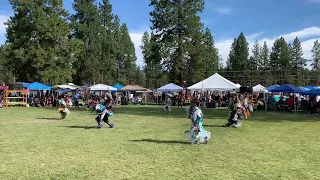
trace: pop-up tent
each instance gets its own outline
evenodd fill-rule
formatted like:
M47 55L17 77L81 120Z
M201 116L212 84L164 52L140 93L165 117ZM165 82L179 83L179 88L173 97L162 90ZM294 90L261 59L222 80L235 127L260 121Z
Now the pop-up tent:
M216 73L215 74L204 80L193 85L189 87L188 88L188 89L193 90L202 90L200 91L206 90L204 91L211 90L218 90L225 91L238 90L240 87L240 85L236 84L221 76L220 74Z
M253 87L253 92L256 93L267 93L268 92L265 87L260 84L257 85Z
M44 84L36 82L33 83L28 86L27 87L28 90L50 90L53 88L50 86L48 86Z
M69 89L70 90L83 89L83 88L72 83L66 83L68 84L56 85L52 87L55 89Z
M174 91L178 91L178 92L183 90L183 88L173 83L169 83L169 84L163 86L157 89L158 92L167 92Z
M147 91L147 89L142 87L138 85L128 85L124 87L119 91L125 92L128 91Z
M90 90L95 91L116 91L117 89L111 86L103 84L96 84L94 85L89 87Z

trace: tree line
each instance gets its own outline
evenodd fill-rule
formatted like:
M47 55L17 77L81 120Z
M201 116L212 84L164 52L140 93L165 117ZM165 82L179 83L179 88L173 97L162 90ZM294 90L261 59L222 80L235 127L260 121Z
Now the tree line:
M141 48L145 65L142 70L137 66L134 45L130 38L129 31L125 23L121 23L119 17L112 13L112 6L108 0L97 1L93 0L74 0L73 7L75 13L70 14L63 8L62 0L44 0L36 2L32 0L9 0L14 11L14 15L7 21L7 43L0 48L0 80L7 81L37 81L49 84L56 84L70 82L77 84L89 83L124 84L134 83L153 89L170 82L183 86L193 85L217 72L234 82L243 85L255 85L259 83L265 85L291 83L297 85L319 85L320 65L320 41L315 41L312 51L312 59L304 59L301 43L297 37L292 44L287 42L283 37L277 38L270 50L265 42L261 45L257 40L251 50L243 32L234 40L230 48L230 52L225 64L220 56L213 37L209 29L201 21L200 15L204 9L204 0L151 0L149 6L153 8L150 13L151 28L143 34ZM311 69L307 65L311 63Z
M135 83L139 84L144 82L144 74L142 70L136 66L136 58L134 45L130 37L128 29L126 24L121 22L119 17L112 13L112 6L108 0L104 0L97 2L93 0L74 0L73 7L75 13L70 14L64 9L62 0L43 0L39 1L29 0L9 0L13 10L14 14L6 23L7 27L6 33L7 39L6 44L0 47L1 59L1 75L0 79L9 82L18 81L22 82L35 81L42 82L48 84L57 84L69 82L73 82L76 84L90 84L101 83L112 84L119 83L124 84Z

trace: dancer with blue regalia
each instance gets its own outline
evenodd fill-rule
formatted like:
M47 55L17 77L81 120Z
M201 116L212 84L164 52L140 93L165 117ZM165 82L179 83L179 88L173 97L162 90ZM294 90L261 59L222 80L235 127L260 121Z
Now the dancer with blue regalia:
M207 143L211 137L211 133L205 130L203 126L203 114L201 109L200 108L200 102L198 102L192 101L190 106L188 110L189 114L189 118L191 121L191 125L190 130L186 131L186 135L188 140L191 144L194 144Z
M103 121L107 124L108 124L111 129L112 127L113 129L114 125L113 123L109 123L109 117L113 116L113 113L110 106L106 108L106 107L101 104L100 104L96 106L96 110L99 114L96 118L96 120L98 124L98 128L103 128L104 126L104 125L100 123Z

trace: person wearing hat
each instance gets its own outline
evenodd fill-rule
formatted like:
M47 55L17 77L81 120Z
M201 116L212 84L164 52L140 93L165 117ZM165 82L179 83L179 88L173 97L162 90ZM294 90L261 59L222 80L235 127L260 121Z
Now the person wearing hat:
M228 123L226 123L226 124L222 126L224 127L230 127L230 126L238 128L241 127L240 119L242 119L241 105L239 102L238 102L234 104L234 108L231 113L228 119Z
M207 143L211 137L211 133L205 130L203 126L203 114L200 108L200 102L198 101L191 101L191 104L188 110L189 114L189 118L191 121L191 126L190 130L186 131L186 136L188 140L191 144Z

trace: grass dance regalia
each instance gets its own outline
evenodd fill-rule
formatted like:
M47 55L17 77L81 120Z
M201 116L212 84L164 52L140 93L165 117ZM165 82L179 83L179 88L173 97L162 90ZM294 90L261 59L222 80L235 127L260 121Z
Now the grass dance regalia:
M58 110L58 111L61 115L61 119L64 119L68 117L70 113L70 111L67 107L66 102L63 100L61 100L59 101L60 107Z
M226 124L222 126L225 127L231 127L240 128L241 126L240 120L243 119L243 110L241 109L241 105L236 101L235 101L229 105L229 109L232 111L228 119L228 123L226 123Z
M109 123L109 117L112 116L113 116L112 107L110 106L106 108L106 107L101 104L100 104L96 106L96 111L100 114L95 118L98 124L98 128L103 128L104 126L104 125L100 123L103 121L107 124L108 124L111 129L112 127L113 129L114 125L113 123Z
M201 103L191 102L191 104L189 108L188 107L189 118L191 121L191 125L190 130L186 131L186 136L188 140L191 144L194 144L207 143L211 137L211 133L207 131L203 128L203 115L201 109L199 108L199 104Z

